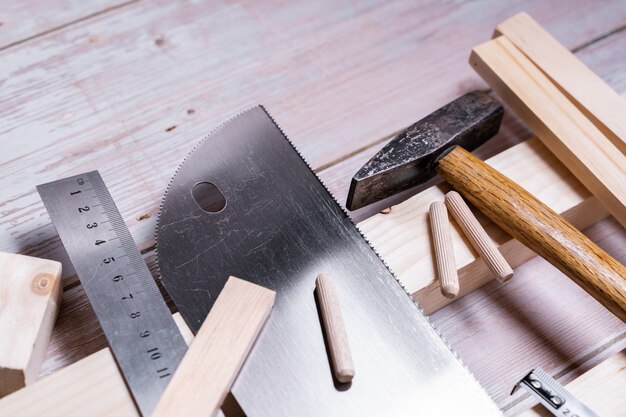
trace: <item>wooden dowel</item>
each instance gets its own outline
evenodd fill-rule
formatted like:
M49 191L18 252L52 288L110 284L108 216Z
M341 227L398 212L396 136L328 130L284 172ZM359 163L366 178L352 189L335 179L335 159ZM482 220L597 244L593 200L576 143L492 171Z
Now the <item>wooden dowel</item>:
M450 230L450 225L445 204L440 201L436 201L431 204L429 213L434 247L434 253L437 275L439 279L441 293L448 298L453 298L457 296L460 288L459 283Z
M342 383L346 383L351 382L355 374L355 371L351 354L346 330L340 307L337 291L334 283L331 277L327 274L319 274L316 280L316 290L320 309L333 369L336 380Z
M486 265L495 275L500 282L507 282L513 275L513 270L478 221L459 193L455 191L451 191L445 195L445 202L447 207L469 241L482 258Z
M156 407L151 417L162 417L178 415L185 416L202 416L211 417L215 416L225 399L272 308L275 297L275 292L255 284L231 276L213 306Z

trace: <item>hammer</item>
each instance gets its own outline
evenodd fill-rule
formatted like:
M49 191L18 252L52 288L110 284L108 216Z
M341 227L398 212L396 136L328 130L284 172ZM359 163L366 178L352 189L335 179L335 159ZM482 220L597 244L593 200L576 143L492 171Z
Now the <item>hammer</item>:
M346 206L352 211L424 182L438 174L442 177L493 222L558 268L620 319L626 323L626 268L594 243L567 221L520 186L467 151L473 150L497 133L503 116L503 108L499 102L485 93L474 91L460 97L407 128L392 140L357 172L352 180Z

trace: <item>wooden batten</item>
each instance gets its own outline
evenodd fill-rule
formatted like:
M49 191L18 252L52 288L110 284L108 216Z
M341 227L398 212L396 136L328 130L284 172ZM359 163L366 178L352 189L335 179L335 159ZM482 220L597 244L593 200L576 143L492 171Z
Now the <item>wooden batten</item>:
M0 398L36 381L58 313L62 298L61 283L61 266L59 262L26 256L0 252L0 342Z
M626 157L551 81L548 77L505 37L501 36L474 48L469 61L473 67L494 90L537 135L538 137L557 157L603 204L622 225L626 227Z
M526 13L519 13L496 26L495 36L504 36L529 58L532 62L546 74L550 79L578 108L586 116L603 132L622 153L626 154L626 101L604 81Z
M164 417L177 415L186 416L201 416L212 417L217 414L260 332L274 304L275 292L263 287L234 277L230 277L214 304L166 389L151 417Z

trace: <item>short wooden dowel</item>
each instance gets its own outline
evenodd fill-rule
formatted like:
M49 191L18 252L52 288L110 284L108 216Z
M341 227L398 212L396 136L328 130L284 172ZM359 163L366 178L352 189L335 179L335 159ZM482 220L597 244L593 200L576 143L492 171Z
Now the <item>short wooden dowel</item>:
M355 370L350 349L345 325L341 311L337 291L335 285L331 276L327 274L319 274L316 280L316 290L319 306L326 335L328 350L329 350L334 374L336 380L342 383L346 383L351 382L355 374Z
M437 273L440 283L440 289L442 294L448 298L453 298L457 296L460 289L457 270L450 230L450 225L446 207L444 203L440 201L431 203L429 215L433 239L435 264Z
M459 193L455 191L451 191L445 195L445 202L448 209L456 221L471 244L481 257L487 266L494 274L500 282L507 282L513 275L514 271L487 234Z

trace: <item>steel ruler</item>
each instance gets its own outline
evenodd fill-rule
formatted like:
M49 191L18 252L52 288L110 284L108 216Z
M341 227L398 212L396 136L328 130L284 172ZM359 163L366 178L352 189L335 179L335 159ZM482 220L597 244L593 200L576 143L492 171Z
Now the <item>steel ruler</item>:
M186 351L187 347L157 286L99 173L92 171L38 186L36 187L66 250L92 306L139 410L145 416L149 416Z

